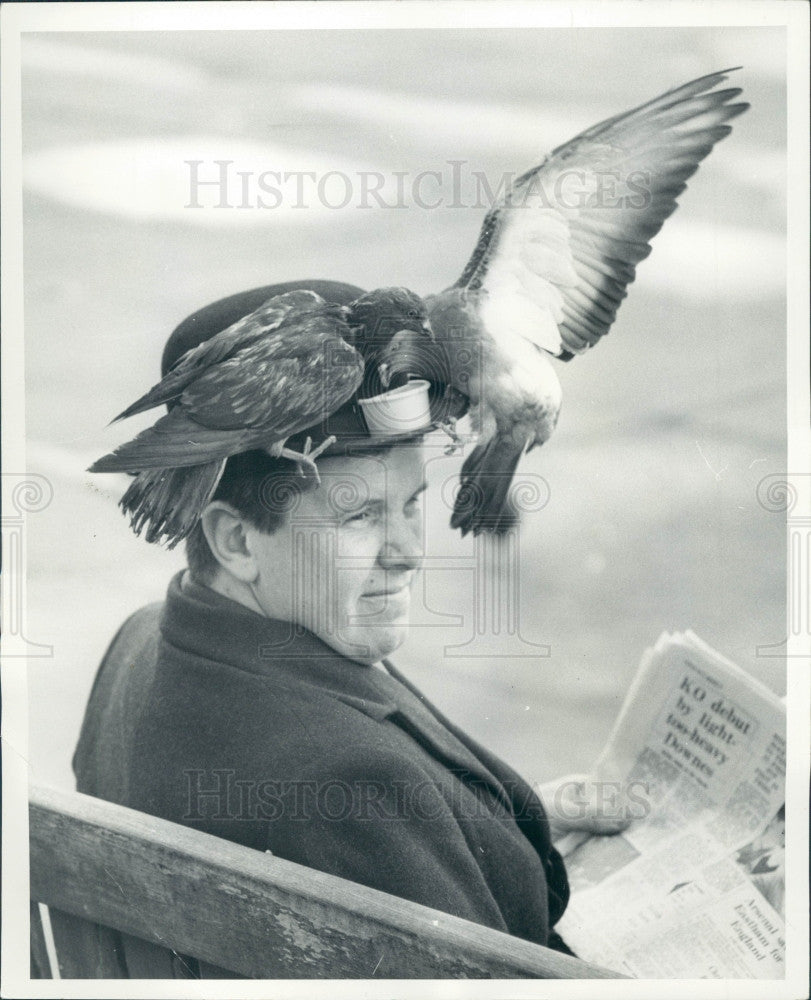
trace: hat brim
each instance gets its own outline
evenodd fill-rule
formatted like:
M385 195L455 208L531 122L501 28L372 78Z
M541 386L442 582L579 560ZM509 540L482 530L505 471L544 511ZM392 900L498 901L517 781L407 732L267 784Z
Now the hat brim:
M421 426L399 433L374 433L369 431L362 410L355 397L334 413L317 424L289 438L285 446L294 450L303 450L308 436L315 448L328 437L333 436L337 439L321 453L325 457L383 449L420 438L436 430L442 424L441 402L436 400L431 403L431 419Z

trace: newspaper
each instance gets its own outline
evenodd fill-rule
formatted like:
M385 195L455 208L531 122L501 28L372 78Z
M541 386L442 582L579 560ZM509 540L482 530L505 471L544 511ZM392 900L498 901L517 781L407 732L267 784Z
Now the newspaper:
M607 744L594 768L597 783L625 789L635 817L621 834L610 836L571 835L558 845L565 857L572 890L570 904L557 929L579 957L630 976L645 978L782 978L784 974L784 858L785 705L774 693L690 633L664 634L645 655Z

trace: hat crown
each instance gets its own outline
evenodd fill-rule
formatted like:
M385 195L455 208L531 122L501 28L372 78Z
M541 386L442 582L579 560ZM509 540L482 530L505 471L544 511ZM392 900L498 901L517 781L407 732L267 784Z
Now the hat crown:
M294 281L264 286L235 294L216 301L194 312L178 325L168 339L163 352L161 364L161 373L163 377L183 354L234 324L257 309L270 298L288 292L301 290L315 292L327 302L346 306L364 294L363 288L340 282L313 279Z

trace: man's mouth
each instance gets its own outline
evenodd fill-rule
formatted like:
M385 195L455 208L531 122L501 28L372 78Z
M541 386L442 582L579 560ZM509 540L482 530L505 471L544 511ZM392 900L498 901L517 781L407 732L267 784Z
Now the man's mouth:
M363 593L362 596L367 598L370 597L374 597L391 596L399 594L410 587L411 581L404 581L400 586Z

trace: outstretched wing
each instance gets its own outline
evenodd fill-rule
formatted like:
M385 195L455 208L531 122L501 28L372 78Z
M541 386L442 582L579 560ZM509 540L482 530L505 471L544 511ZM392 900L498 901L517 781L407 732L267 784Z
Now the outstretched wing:
M485 219L478 245L456 286L479 292L479 315L489 333L498 341L516 332L565 361L595 345L608 331L639 263L650 253L650 242L676 207L688 179L717 142L732 131L727 122L749 108L748 103L732 103L742 93L739 88L713 90L731 71L720 71L681 86L637 108L596 125L554 150L544 162L520 177Z
M177 399L187 386L212 367L232 357L237 352L275 333L291 318L304 312L325 308L326 302L313 291L297 290L270 298L257 309L222 331L188 351L179 358L165 377L144 395L114 418L114 422Z

